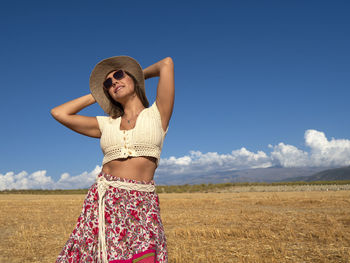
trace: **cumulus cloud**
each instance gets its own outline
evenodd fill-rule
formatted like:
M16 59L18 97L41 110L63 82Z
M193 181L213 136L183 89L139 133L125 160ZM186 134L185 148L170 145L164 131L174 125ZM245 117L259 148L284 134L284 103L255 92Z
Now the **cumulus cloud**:
M46 171L44 170L40 170L42 171L37 171L31 174L29 174L25 171L19 172L21 173L16 174L13 172L9 172L5 174L4 175L0 174L0 190L9 189L49 189L54 183L54 182L50 176L46 176Z
M284 167L337 167L350 165L350 140L344 139L334 139L328 140L323 132L311 129L306 131L304 137L306 146L310 148L309 152L302 151L294 146L281 143L275 146L268 145L274 150L271 153L271 159L274 164L278 164Z
M274 165L279 165L283 167L304 167L309 165L308 157L309 159L308 153L301 150L300 150L294 146L290 145L287 145L283 143L279 143L279 144L275 146L269 145L270 148L274 148L270 155L272 163L276 164Z
M279 166L287 168L296 167L337 167L350 165L350 140L344 139L334 139L328 140L323 132L311 129L306 131L304 137L306 146L310 148L309 152L304 151L292 145L289 145L282 142L274 146L270 144L268 145L272 150L269 155L262 151L252 152L243 147L238 150L234 150L228 154L219 154L215 152L202 153L199 151L190 151L190 155L178 158L172 157L161 160L159 168L157 170L155 178L167 175L179 175L183 174L194 175L203 174L203 172L209 173L226 171L230 171L254 168L264 168L274 166Z
M307 152L282 142L276 145L268 145L272 152L268 154L262 151L252 152L243 147L228 154L220 154L216 152L210 152L204 153L192 150L189 154L178 158L173 156L166 158L162 158L155 174L155 178L165 175L184 175L193 176L200 175L204 173L216 173L253 168L264 168L278 165L284 167L337 167L350 165L350 140L346 139L334 139L328 140L324 133L319 131L310 129L306 131L304 136L305 144L310 150ZM0 174L0 190L9 189L67 189L88 188L95 182L97 174L101 171L101 167L97 165L96 168L91 171L72 176L68 173L63 173L57 182L53 181L51 177L46 175L47 171L43 170L29 174L24 171L17 174L13 172L9 172L5 174Z
M0 174L0 190L11 189L78 189L89 188L95 181L98 174L101 170L101 166L95 166L97 167L90 172L84 172L80 175L72 176L67 173L63 173L60 178L57 182L53 181L51 177L46 175L47 171L45 170L37 171L29 175L25 170L17 174L13 172L9 172L5 174Z
M158 173L177 174L200 174L204 171L208 172L213 171L219 172L249 168L262 168L271 166L270 158L263 152L259 151L256 153L249 151L243 147L241 149L232 151L230 154L219 154L216 152L201 153L200 151L190 151L190 155L178 158L173 156L169 158L161 159L160 164L157 170Z
M94 170L93 170L89 172L84 172L81 174L75 176L71 176L67 173L63 173L58 181L54 184L53 189L67 189L72 187L75 189L80 188L78 189L89 188L95 181L97 176L101 170L102 167L101 167L97 165Z
M326 137L324 133L319 131L313 130L307 130L305 133L305 141L306 145L310 147L310 163L314 166L343 166L350 165L350 140L344 139L337 139L333 138L329 141Z

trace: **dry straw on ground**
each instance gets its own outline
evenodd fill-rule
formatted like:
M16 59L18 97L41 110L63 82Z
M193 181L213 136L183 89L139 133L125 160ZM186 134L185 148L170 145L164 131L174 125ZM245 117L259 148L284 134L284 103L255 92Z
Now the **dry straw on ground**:
M256 263L263 262L350 262L350 190L342 191L264 192L218 193L199 193L159 194L162 220L165 228L168 242L169 262L252 262ZM0 262L54 262L74 227L82 207L85 195L0 195Z

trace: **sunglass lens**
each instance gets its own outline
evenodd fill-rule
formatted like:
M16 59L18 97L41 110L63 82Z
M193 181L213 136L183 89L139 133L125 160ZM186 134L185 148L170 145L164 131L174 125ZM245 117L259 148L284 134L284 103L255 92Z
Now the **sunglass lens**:
M124 73L123 70L120 70L116 71L113 75L114 78L118 80L124 77Z
M103 84L106 89L108 89L112 86L112 82L111 78L107 78L109 79L105 80Z

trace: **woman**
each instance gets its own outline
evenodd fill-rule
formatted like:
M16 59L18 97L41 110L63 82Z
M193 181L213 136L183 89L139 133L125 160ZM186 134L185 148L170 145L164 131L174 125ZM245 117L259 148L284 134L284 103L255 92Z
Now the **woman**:
M91 93L60 105L51 110L52 116L58 121L72 130L87 136L99 138L104 155L101 172L96 176L96 181L89 189L84 201L83 207L74 229L55 262L101 262L105 263L132 262L168 262L168 256L165 232L160 215L159 198L155 190L154 173L159 163L160 155L172 113L174 101L174 67L172 59L168 57L148 67L143 70L136 60L127 56L118 56L105 59L98 63L93 70L90 77L90 87ZM150 107L145 92L144 79L159 76L156 99ZM82 109L97 102L108 116L101 116L91 117L76 114Z

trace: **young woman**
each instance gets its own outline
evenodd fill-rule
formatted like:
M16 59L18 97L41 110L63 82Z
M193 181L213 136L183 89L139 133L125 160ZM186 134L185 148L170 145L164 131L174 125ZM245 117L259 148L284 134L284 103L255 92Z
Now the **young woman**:
M155 190L154 174L158 165L163 144L168 128L173 109L175 92L174 85L174 64L170 57L165 58L143 70L136 60L127 56L118 56L105 59L98 63L93 70L90 77L90 87L91 93L60 105L51 110L52 116L62 124L79 133L91 137L100 138L101 147L104 154L101 171L96 177L96 181L89 189L84 201L82 210L74 229L55 262L101 262L105 263L134 262L168 262L168 256L165 232L160 214L159 198ZM159 76L156 99L150 107L145 92L144 79ZM96 102L102 107L107 116L88 117L76 114L82 109Z

